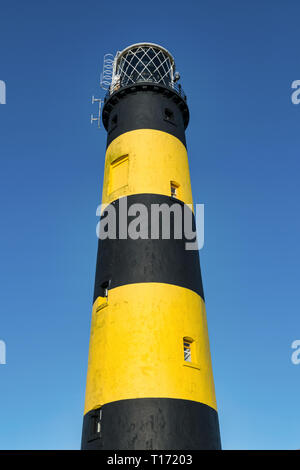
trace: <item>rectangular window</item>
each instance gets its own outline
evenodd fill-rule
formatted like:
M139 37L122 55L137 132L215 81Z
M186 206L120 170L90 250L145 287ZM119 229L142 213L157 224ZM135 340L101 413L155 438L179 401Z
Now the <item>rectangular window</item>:
M171 197L178 197L179 189L179 187L180 185L174 181L171 181L170 183L171 193Z
M106 281L101 284L102 292L103 295L102 296L107 298L108 296L108 291L110 283L110 279L109 281Z
M184 356L184 361L188 362L192 362L191 347L192 341L188 340L184 338L183 340Z
M112 280L107 280L109 281L106 281L101 284L101 290L99 290L99 296L97 300L96 312L98 313L99 311L108 306L108 301L109 289L111 281Z
M128 154L124 156L120 157L115 160L111 163L109 179L109 194L127 185L128 183L128 175L129 159Z
M89 428L89 433L88 442L92 441L101 437L101 428L102 410L100 409L101 410L96 410L92 413L90 417Z

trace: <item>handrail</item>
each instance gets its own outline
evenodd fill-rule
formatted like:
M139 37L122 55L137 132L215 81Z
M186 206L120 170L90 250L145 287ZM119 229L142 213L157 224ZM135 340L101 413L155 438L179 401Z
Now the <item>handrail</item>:
M118 83L111 85L107 92L105 96L104 101L105 102L116 92L122 89L123 88L130 88L128 87L133 86L136 84L141 84L141 83L145 84L150 83L148 84L153 84L155 83L173 91L174 91L185 100L186 102L187 98L182 87L180 83L174 82L170 82L170 81L166 83L164 81L160 81L160 82L154 79L152 80L146 79L148 80L143 81L139 80L130 84L123 85L123 86Z

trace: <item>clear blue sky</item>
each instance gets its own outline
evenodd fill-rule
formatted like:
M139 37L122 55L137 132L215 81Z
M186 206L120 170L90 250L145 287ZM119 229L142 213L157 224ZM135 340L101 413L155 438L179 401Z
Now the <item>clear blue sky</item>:
M80 444L97 243L95 207L100 203L106 136L89 122L90 113L96 111L89 101L92 94L99 96L98 80L104 53L114 53L135 42L147 41L162 44L174 54L190 107L191 119L187 134L194 202L205 204L205 245L200 254L207 306L208 322L223 445L224 449L291 449L300 447L299 420L300 367L291 363L291 342L300 338L299 303L299 274L300 254L299 233L300 107L291 103L291 82L299 78L300 6L298 1L183 1L121 2L55 0L50 2L12 0L0 4L0 79L7 83L7 105L0 105L1 287L0 338L7 344L7 365L0 365L0 447L12 449L77 449Z

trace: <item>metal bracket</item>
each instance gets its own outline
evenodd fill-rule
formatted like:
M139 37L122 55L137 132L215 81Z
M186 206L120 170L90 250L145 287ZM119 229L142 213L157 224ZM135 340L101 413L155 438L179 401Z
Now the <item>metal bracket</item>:
M94 121L98 121L98 128L100 128L101 120L101 108L103 101L102 99L96 98L93 95L92 98L92 104L98 102L98 114L95 118L93 114L91 114L91 123L92 125Z

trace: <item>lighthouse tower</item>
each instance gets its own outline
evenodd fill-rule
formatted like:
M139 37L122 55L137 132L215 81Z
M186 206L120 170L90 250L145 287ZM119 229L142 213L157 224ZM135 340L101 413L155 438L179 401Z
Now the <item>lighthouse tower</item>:
M128 47L117 54L112 62L110 85L103 103L102 120L107 133L107 143L103 186L101 222L107 224L107 214L115 214L110 218L116 225L99 238L92 316L82 442L82 449L125 450L172 450L221 449L220 438L198 249L187 249L187 238L185 232L180 237L175 226L175 205L194 220L185 131L189 121L189 111L172 55L163 47L150 43L139 43ZM169 232L162 215L169 212L170 228ZM154 213L160 213L158 227L154 220Z

